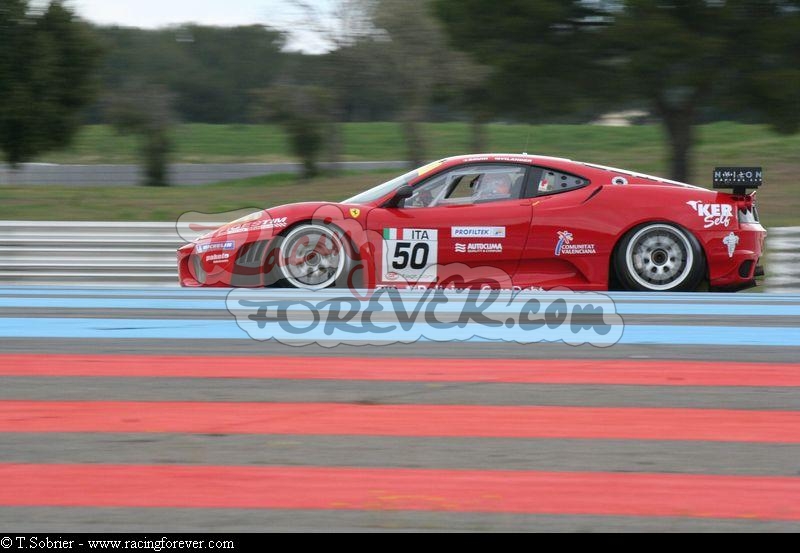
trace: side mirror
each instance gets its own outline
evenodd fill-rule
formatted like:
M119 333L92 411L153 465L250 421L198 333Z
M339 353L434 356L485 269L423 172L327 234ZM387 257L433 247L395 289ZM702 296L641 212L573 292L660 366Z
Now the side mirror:
M386 202L385 207L390 208L397 208L405 200L411 197L414 193L414 188L409 185L403 185L397 190L395 194L391 199Z

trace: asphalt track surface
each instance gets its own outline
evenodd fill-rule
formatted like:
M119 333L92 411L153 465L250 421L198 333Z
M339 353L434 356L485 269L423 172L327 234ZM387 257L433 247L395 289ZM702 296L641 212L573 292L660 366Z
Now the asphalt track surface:
M0 289L0 530L27 532L132 531L137 532L333 531L800 531L800 297L761 295L611 295L625 328L616 344L604 346L488 341L478 335L466 342L387 343L379 346L299 346L250 339L226 306L226 291L148 290L14 287Z

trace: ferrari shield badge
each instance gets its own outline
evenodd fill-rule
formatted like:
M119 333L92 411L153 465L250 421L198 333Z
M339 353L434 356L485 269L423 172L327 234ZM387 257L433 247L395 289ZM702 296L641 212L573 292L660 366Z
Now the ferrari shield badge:
M360 209L351 208L349 211L351 217L354 218L358 218L360 215Z

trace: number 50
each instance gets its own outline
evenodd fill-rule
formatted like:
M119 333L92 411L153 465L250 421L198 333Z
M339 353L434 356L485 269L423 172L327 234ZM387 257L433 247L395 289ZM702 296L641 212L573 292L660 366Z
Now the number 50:
M412 242L397 242L393 256L392 268L398 270L406 269L409 266L413 269L417 270L424 269L427 265L429 253L429 244L422 242L418 242L412 245Z

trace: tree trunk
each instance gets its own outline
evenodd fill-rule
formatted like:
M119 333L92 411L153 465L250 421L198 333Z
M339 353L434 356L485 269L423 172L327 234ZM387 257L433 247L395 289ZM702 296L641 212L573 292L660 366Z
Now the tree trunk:
M343 150L342 123L338 119L331 122L328 126L328 161L334 164L341 162Z
M303 168L302 179L312 179L318 175L318 168L315 162L311 159L303 159Z
M691 169L691 151L694 145L694 133L693 120L694 111L691 106L678 109L664 109L660 110L669 141L670 149L670 178L680 182L689 182Z
M472 118L470 126L471 136L471 145L472 153L476 154L481 153L486 153L488 141L486 127L487 118L482 115L475 114Z
M337 95L334 99L330 115L330 122L327 126L327 141L327 153L328 161L335 164L341 162L344 149L343 128L345 117L345 110L340 106L341 99L341 95Z
M425 146L423 137L419 122L421 109L414 107L406 110L404 114L402 124L404 136L406 142L407 156L412 167L418 167L424 164L425 158Z
M146 132L144 139L143 153L145 185L150 186L169 186L168 172L170 144L169 139L163 130L151 130Z

